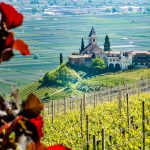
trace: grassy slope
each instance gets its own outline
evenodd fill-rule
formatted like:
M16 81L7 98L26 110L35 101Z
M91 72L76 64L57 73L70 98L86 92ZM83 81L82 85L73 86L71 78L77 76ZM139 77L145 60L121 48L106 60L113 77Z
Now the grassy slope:
M131 71L127 71L119 73L115 73L103 76L99 76L88 79L82 80L78 87L80 89L88 88L101 87L115 87L115 86L124 84L128 82L128 83L132 83L137 81L138 80L150 77L150 69L137 69L139 70Z
M105 133L106 149L110 146L114 147L112 149L112 150L116 150L117 148L118 147L114 145L120 144L119 148L123 150L124 150L129 146L129 149L139 149L142 145L142 109L142 100L145 101L145 119L147 119L150 115L149 109L148 109L150 105L150 96L149 92L144 94L139 95L141 96L133 96L129 97L129 104L130 116L134 117L133 121L134 121L130 128L130 134L128 134L127 123L126 105L126 101L122 99L122 116L120 120L120 115L117 101L110 102L106 102L102 104L95 107L91 106L87 106L87 113L89 116L89 123L90 145L90 149L93 149L92 142L92 136L96 134L96 139L100 141L98 149L101 149L101 132L103 127L105 129ZM78 111L72 111L70 112L69 112L65 115L56 116L54 120L54 124L53 125L49 116L45 117L45 125L44 129L45 133L43 140L46 145L62 143L76 150L82 150L85 146L86 142L86 124L85 117L83 117L83 138L81 137L80 122L80 112ZM150 127L148 121L146 121L145 124L145 131L146 131L150 130ZM121 127L125 129L125 136L121 136L120 131ZM146 149L148 148L149 136L147 133L146 138ZM112 137L112 145L109 141L109 136L111 135ZM130 138L130 141L128 146L128 144L128 138Z
M72 84L70 90L61 90L65 87L54 87L50 86L44 87L40 87L40 83L39 82L35 82L21 89L21 99L22 99L26 98L28 94L32 92L36 94L39 98L43 98L45 93L49 93L50 94L52 99L59 99L64 97L65 96L73 95L81 93L77 90L76 91L76 87L89 88L98 87L96 86L102 87L106 87L115 86L126 83L127 82L131 83L136 81L137 80L145 78L150 77L150 69L138 69L140 70L131 71L127 71L119 73L116 73L104 76L99 76L88 79L86 79L82 80L75 84Z
M76 89L75 91L71 90L73 89L71 84L74 80L76 81L80 79L80 76L73 70L69 68L63 64L54 70L45 74L45 76L38 81L31 84L27 86L22 89L21 88L20 94L21 92L20 97L21 99L25 99L29 93L33 92L34 93L40 98L43 98L45 93L48 93L51 99L57 99L62 98L67 95L68 97L71 94L76 93ZM66 87L69 81L70 85L70 89L69 87L67 91L66 88ZM62 86L59 86L60 83L63 83ZM65 81L65 85L64 83Z

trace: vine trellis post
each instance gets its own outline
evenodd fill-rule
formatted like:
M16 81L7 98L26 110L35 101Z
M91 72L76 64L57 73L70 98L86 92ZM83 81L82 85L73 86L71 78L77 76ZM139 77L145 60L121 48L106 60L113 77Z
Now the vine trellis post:
M89 150L89 119L87 114L86 117L86 149Z
M102 150L105 150L105 131L106 130L102 129Z
M145 150L145 104L143 100L142 103L142 132L143 146L143 150Z
M127 92L126 96L127 108L127 118L128 130L128 134L129 132L130 121L129 116L129 94Z

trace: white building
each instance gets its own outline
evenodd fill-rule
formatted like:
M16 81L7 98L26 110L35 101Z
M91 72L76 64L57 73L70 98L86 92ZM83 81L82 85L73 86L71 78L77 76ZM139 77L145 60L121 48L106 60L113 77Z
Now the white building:
M120 70L124 70L128 69L128 66L132 64L132 54L129 52L117 52L111 51L106 53L106 59L105 57L107 65L108 66L110 70L115 70L113 69Z

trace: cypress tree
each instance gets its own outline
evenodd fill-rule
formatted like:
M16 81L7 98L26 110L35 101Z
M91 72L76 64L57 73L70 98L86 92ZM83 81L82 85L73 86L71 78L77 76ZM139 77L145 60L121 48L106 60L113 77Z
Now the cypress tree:
M60 55L60 66L63 62L63 56L61 52Z
M80 53L80 55L82 51L83 53L85 46L84 45L84 41L82 37L81 46Z
M110 46L109 36L107 35L106 34L104 46L104 51L111 51Z

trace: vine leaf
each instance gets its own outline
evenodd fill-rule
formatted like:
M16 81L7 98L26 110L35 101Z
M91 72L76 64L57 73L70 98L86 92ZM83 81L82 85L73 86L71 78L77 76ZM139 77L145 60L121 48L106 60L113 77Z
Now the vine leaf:
M25 116L29 118L33 116L31 115L38 116L40 114L43 108L43 105L39 99L40 98L37 98L32 92L30 95L29 93L27 100L24 102L22 108L23 106L23 111L25 115L29 115L30 116Z
M19 51L22 55L30 55L31 54L28 46L24 41L20 39L16 39L14 42L13 48L14 48Z
M1 22L5 22L7 29L9 29L17 27L21 25L23 21L23 15L17 11L14 7L9 4L7 4L3 2L1 2L0 5L0 10L2 15L1 20Z

